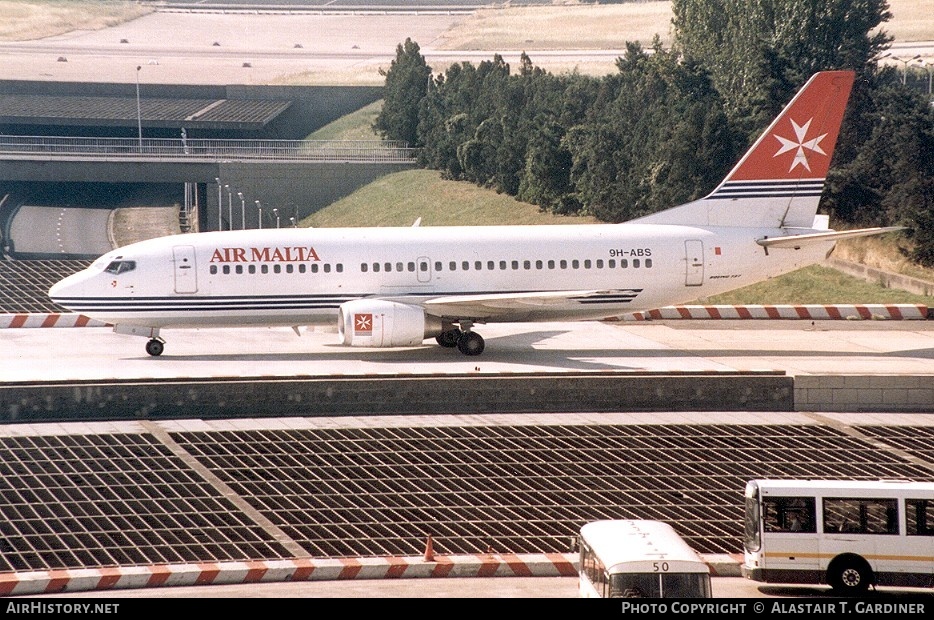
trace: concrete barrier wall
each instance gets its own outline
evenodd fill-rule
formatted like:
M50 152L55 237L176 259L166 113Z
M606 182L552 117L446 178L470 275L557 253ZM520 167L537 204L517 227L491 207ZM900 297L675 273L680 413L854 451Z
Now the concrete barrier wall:
M698 374L660 374L641 375L567 376L551 375L518 376L368 377L307 379L252 379L188 381L138 381L110 384L86 382L63 384L16 384L0 386L0 423L154 419L368 415L673 411L777 411L934 413L934 376L803 375L724 373Z
M928 375L905 376L851 375L802 375L794 378L794 407L798 411L847 412L905 412L934 413L934 376Z
M0 423L65 421L302 416L516 413L652 411L790 411L793 407L793 378L780 374L711 373L707 374L683 374L579 376L541 375L514 377L476 375L408 378L368 377L279 380L266 378L227 380L49 384L0 386Z

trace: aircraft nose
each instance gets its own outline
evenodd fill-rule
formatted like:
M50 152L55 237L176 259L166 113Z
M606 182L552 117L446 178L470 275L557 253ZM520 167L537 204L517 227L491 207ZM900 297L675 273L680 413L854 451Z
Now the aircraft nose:
M55 303L63 306L67 308L69 299L73 299L81 288L80 284L84 281L83 273L79 272L63 279L54 284L48 291L49 298Z

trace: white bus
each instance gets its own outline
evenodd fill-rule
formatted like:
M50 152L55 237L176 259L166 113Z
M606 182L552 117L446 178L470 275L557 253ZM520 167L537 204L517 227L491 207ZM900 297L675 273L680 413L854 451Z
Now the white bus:
M580 555L580 596L588 598L711 598L710 570L706 562L666 523L646 520L605 520L588 523L581 527L579 539Z
M828 584L839 594L860 594L871 585L934 587L934 483L900 481L775 480L750 480L745 487L745 520L743 577L769 583Z

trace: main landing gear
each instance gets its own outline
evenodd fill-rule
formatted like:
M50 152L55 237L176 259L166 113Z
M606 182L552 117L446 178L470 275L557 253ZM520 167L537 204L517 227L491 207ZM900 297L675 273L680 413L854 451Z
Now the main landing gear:
M442 332L436 339L439 345L446 348L450 348L457 347L459 351L465 355L472 356L476 356L481 354L485 347L484 338L471 330L472 324L463 320L458 327L452 327Z

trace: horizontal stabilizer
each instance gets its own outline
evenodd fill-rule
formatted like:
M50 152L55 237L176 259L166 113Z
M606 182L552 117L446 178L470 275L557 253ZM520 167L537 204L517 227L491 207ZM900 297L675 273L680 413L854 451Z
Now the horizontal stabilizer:
M879 227L842 231L833 231L776 237L766 237L755 241L760 245L767 248L792 248L797 249L810 243L815 243L882 234L901 230L905 227L895 226L891 227Z

